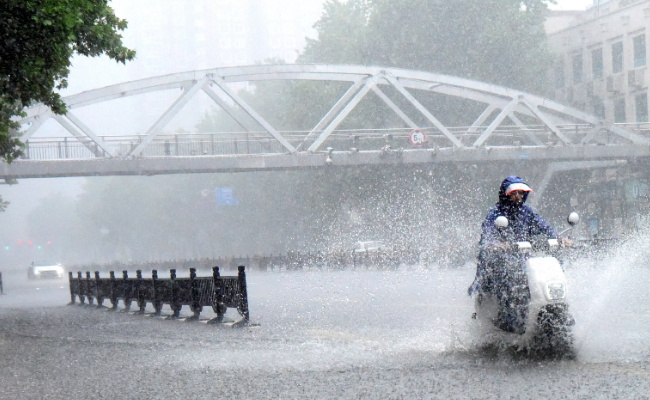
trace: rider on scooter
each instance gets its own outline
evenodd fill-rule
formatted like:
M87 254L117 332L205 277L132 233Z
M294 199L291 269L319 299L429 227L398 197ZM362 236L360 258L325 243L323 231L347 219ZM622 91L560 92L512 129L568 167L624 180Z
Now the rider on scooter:
M525 274L521 273L520 263L511 251L511 243L531 240L536 237L543 236L547 238L559 239L558 233L549 225L529 206L525 204L528 196L532 189L519 176L508 176L502 183L499 190L499 199L496 205L489 212L482 225L482 232L479 244L479 252L476 276L468 291L471 296L476 291L496 295L500 308L500 319L499 323L504 330L517 333L523 333L523 326L527 313L527 304L529 296ZM504 228L498 228L495 224L495 219L500 216L505 216L508 220L508 226ZM566 239L560 239L563 244L568 244Z

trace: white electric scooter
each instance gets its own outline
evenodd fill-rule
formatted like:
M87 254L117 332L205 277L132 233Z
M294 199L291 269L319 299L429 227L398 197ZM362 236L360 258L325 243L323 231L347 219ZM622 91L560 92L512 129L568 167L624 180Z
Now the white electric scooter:
M514 300L515 307L527 307L527 311L519 314L524 316L523 328L516 332L504 327L504 310L501 310L496 295L479 290L475 295L475 313L472 317L478 321L483 339L501 347L507 347L533 355L547 355L574 358L572 329L575 322L568 309L567 294L567 282L561 265L555 255L559 247L558 239L550 239L542 243L520 242L514 243L513 258L517 260L515 267L521 275L519 282L520 288L514 291L522 294L518 305ZM508 227L507 217L501 216L496 219L495 224L500 230ZM567 220L572 227L579 222L579 215L573 211Z

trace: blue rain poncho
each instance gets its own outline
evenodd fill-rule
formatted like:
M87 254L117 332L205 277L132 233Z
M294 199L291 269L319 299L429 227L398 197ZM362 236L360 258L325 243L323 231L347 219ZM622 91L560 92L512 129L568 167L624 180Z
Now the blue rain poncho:
M476 276L468 291L470 295L476 291L482 289L489 292L493 286L500 286L500 282L493 282L499 279L499 274L494 274L495 268L489 264L503 261L498 257L494 257L493 245L507 241L511 242L524 241L529 241L536 236L543 235L549 238L559 238L557 232L549 225L529 206L525 203L530 192L526 191L521 205L511 202L506 192L509 187L520 188L529 188L523 179L517 176L508 176L502 183L499 190L499 199L495 206L490 210L482 225L481 236L479 244L479 252ZM508 220L508 226L504 228L496 228L495 221L498 216L505 216Z

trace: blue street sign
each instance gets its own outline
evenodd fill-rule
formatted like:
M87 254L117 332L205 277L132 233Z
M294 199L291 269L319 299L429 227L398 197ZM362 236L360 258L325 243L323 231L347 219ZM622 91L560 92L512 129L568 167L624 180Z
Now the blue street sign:
M219 187L215 189L215 192L217 205L239 205L238 199L233 194L232 188L228 187Z

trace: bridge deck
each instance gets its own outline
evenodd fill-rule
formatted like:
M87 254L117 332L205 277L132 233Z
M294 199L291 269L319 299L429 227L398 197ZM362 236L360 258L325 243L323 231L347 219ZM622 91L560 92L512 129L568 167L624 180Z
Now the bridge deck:
M646 123L627 126L604 121L580 111L531 94L489 84L440 74L391 68L341 65L259 65L194 71L134 81L85 92L65 98L68 110L65 116L55 115L46 106L38 105L27 110L20 138L25 144L25 156L9 165L0 163L0 177L7 181L20 178L113 175L131 175L239 171L394 163L473 162L522 159L541 160L584 160L647 157L650 146L650 125ZM300 131L282 131L265 119L232 85L255 85L263 81L302 81L336 82L350 87L331 106L315 126L306 127ZM116 134L98 135L75 112L80 108L105 103L147 93L162 92L180 88L180 94L143 134ZM166 131L168 123L200 92L240 125L242 132L228 132L170 134ZM392 127L380 126L373 129L342 129L344 121L353 124L348 118L370 93L377 95L369 105L392 111ZM473 104L468 109L481 114L467 116L466 126L448 126L442 123L447 118L424 106L426 96L459 100ZM63 137L52 137L52 131L39 136L46 121L55 121L70 135ZM410 133L420 131L427 140L414 146Z
M478 163L482 162L514 160L578 161L650 157L650 148L631 145L605 145L600 146L566 147L527 146L503 146L492 148L469 148L465 149L443 148L364 150L359 151L347 150L318 153L303 152L294 154L247 154L231 155L159 156L136 158L110 158L43 160L16 160L10 165L0 163L0 175L6 180L29 178L90 176L129 175L153 175L166 174L235 172L288 169L367 165L378 164L403 164L465 162Z

